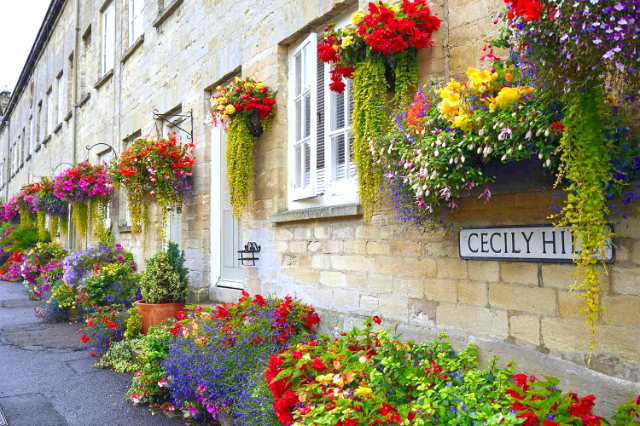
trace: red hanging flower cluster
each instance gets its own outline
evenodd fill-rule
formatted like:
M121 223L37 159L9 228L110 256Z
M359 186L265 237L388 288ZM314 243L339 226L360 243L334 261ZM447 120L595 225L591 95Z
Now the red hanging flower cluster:
M369 2L369 14L364 16L361 23L357 25L359 37L363 37L372 50L385 54L401 52L410 47L421 49L434 45L430 35L440 27L441 20L431 14L425 0L403 0L399 10L395 10L381 2L377 4Z
M356 63L365 57L367 51L384 55L399 54L412 49L419 50L433 45L431 34L441 26L441 20L433 15L426 4L426 0L403 0L401 5L390 5L382 1L370 2L367 13L360 11L356 12L352 17L353 26L337 29L332 24L327 27L321 43L318 47L319 58L322 62L334 64L331 74L330 90L341 94L345 88L344 79L352 78Z
M538 20L543 7L539 0L504 0L511 8L508 12L508 18L510 22L513 18L514 11L517 16L522 17L525 21L529 22L534 20Z
M210 118L213 124L221 123L226 126L230 118L233 116L244 112L249 113L257 112L261 119L265 119L270 117L275 114L275 92L267 86L248 77L244 79L237 78L227 87L217 86L217 92L211 99Z

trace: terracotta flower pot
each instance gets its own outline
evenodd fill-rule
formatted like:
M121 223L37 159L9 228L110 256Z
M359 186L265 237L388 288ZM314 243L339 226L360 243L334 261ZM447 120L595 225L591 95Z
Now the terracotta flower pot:
M150 327L158 325L168 318L175 318L177 312L183 310L185 306L185 302L175 303L149 304L139 300L136 305L142 318L142 334L146 335Z

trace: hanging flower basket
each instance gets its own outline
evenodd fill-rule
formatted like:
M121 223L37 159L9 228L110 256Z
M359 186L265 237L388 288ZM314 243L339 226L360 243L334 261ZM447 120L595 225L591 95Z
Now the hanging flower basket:
M47 216L49 219L49 232L52 238L56 238L59 228L63 237L68 236L68 204L56 197L54 193L54 182L48 178L43 177L40 182L40 187L35 197L35 206L37 210L37 220L39 227L39 232L42 233L43 224Z
M165 238L164 232L167 212L175 209L179 214L188 195L192 194L192 184L191 179L195 160L193 152L194 143L182 144L177 142L176 138L173 134L169 139L154 140L150 139L138 139L131 144L118 159L113 161L109 168L114 182L125 190L127 197L132 222L131 229L133 233L145 232L149 223L148 212L150 203L157 203L162 213L160 228L162 242Z
M259 115L257 111L254 110L251 114L247 114L246 117L247 126L251 135L256 138L260 137L264 133L264 128L262 124L262 120Z
M228 132L225 155L226 159L227 181L229 185L230 200L234 215L239 221L243 209L247 206L253 178L253 168L255 140L263 134L265 128L269 127L275 116L275 93L269 87L248 77L244 79L237 78L227 87L218 87L216 95L211 98L210 121L212 125L222 125Z
M65 203L71 204L72 220L78 232L79 237L84 239L88 230L92 228L99 231L104 229L104 220L106 212L106 205L113 191L113 183L105 165L92 165L86 161L72 168L67 169L55 178L53 182L53 193L57 198ZM90 212L94 213L90 217Z
M319 60L332 65L330 89L337 93L343 93L346 87L345 79L353 79L353 91L354 109L352 115L354 134L353 148L358 176L360 201L363 205L365 221L372 216L382 180L381 168L375 166L375 158L371 155L370 143L381 139L390 119L385 111L389 108L386 101L388 90L394 93L390 107L395 110L408 106L417 87L418 77L417 50L432 46L431 34L440 27L441 20L431 14L425 0L405 0L399 5L381 1L369 3L367 11L360 10L352 15L352 24L341 29L329 24L318 48Z

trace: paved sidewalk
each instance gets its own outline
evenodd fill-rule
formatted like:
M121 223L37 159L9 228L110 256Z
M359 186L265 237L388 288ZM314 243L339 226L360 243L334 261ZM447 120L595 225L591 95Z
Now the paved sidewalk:
M81 324L45 324L34 317L34 308L39 303L28 301L23 284L0 282L0 408L10 426L105 425L184 425L181 421L168 419L161 413L154 415L148 407L136 407L125 401L125 395L131 381L131 376L106 370L92 368L95 358L89 358L89 352L79 339L77 331ZM0 415L0 426L4 423Z

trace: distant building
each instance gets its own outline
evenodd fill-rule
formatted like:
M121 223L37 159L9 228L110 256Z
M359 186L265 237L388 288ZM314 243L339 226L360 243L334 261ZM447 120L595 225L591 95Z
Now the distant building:
M0 92L0 121L1 121L4 114L5 109L6 110L10 100L11 94L9 91L4 91Z

